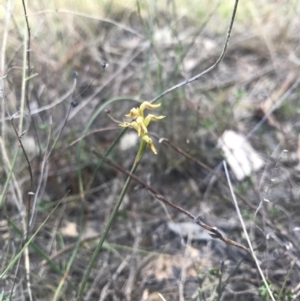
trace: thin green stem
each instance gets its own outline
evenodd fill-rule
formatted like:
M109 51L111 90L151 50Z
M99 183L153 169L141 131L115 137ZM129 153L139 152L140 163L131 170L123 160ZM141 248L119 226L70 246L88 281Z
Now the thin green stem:
M117 215L119 208L128 189L129 185L131 181L131 177L129 176L128 176L117 202L115 205L113 210L109 218L108 222L106 226L103 234L93 254L88 266L87 270L85 274L79 290L77 298L77 301L81 301L83 298L83 294L90 274L93 267L94 266L97 259L100 251L114 221ZM132 174L134 174L143 155L145 151L147 144L145 141L141 141L141 143L134 162L131 171Z

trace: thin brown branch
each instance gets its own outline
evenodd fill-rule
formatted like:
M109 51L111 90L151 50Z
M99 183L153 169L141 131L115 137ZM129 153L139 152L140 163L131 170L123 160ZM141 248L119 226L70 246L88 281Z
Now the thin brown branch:
M177 146L176 146L167 139L164 138L159 140L167 146L169 146L174 149L174 150L188 159L194 162L200 166L213 174L217 177L217 179L221 181L229 192L229 189L227 185L227 183L220 175L220 174L210 167L209 166L190 155L183 150ZM235 194L247 205L252 209L256 210L256 206L255 206L246 198L242 195L236 191L235 190ZM153 134L151 135L155 137L158 139L159 138L155 135Z
M153 188L136 176L132 174L107 158L103 155L93 150L93 152L95 155L114 168L129 176L144 187L153 194L155 198L156 198L165 204L182 213L190 218L197 224L203 228L209 231L211 236L221 240L228 244L232 245L241 249L248 253L252 257L251 253L248 248L243 245L228 238L222 235L222 233L215 227L210 226L200 220L199 216L195 216L188 211L170 201Z
M16 136L18 140L23 153L26 161L30 177L30 188L27 197L28 202L27 203L27 232L25 237L26 239L24 240L26 240L29 234L29 224L30 214L31 204L31 200L33 193L32 188L33 190L33 176L31 167L30 162L24 147L22 141L21 136L22 138L22 134L19 134L13 122L13 117L11 120L11 124L15 132Z
M226 38L224 44L223 49L218 59L213 65L202 72L191 78L182 82L177 84L161 93L161 94L157 96L153 99L152 98L151 103L155 102L166 95L167 94L181 87L191 83L197 80L204 75L208 73L217 67L223 59L225 55L227 49L235 18L239 0L236 0L235 2L233 11L229 27L228 29Z

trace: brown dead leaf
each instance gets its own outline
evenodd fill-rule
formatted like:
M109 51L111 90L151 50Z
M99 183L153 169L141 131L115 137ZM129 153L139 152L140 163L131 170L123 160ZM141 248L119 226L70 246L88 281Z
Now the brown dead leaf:
M77 230L76 223L72 222L66 222L66 224L62 229L61 227L60 231L63 236L76 237L78 236L78 232Z

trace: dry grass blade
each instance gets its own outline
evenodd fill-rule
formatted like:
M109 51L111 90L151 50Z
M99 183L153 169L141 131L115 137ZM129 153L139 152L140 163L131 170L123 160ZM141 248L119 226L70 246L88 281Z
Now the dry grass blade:
M59 206L61 203L60 201L49 214L47 217L41 224L38 228L32 235L25 243L21 250L18 253L13 259L7 266L0 276L0 279L3 279L7 274L13 267L17 261L28 247L35 237L40 231L44 226L55 211Z
M263 273L252 245L249 235L247 230L237 202L234 192L229 175L226 163L224 160L224 167L229 186L234 204L240 221L243 228L244 234L247 240L252 257L254 260L260 275L262 279L270 297L273 301L275 301L275 299L268 283Z

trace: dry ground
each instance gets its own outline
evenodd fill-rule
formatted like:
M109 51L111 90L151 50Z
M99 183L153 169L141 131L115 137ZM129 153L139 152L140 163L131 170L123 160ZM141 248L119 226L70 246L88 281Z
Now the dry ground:
M120 132L115 122L110 119L105 110L119 121L137 101L152 99L166 89L201 72L213 64L221 53L230 19L233 1L218 6L215 2L190 1L185 7L174 1L151 2L96 4L40 2L29 3L28 14L31 31L30 50L31 78L22 86L23 53L22 38L26 29L21 6L16 6L11 17L7 10L8 1L1 7L3 16L1 64L1 135L0 180L1 201L0 224L0 300L30 300L30 290L33 300L74 300L90 259L126 179L126 175L106 164L99 165L99 158L94 153L107 151ZM223 155L217 146L219 137L229 128L245 136L263 159L264 167L240 182L230 173L239 206L261 268L277 300L299 300L300 250L300 188L300 100L300 45L299 41L300 9L297 1L241 1L225 57L218 67L197 81L178 89L162 98L159 113L165 115L165 119L150 126L158 152L157 157L148 149L136 174L165 197L221 231L227 237L248 247L228 186L222 163ZM89 278L84 300L196 300L270 300L254 261L245 251L214 238L181 213L160 202L141 185L133 180L97 262ZM108 156L125 169L130 169L138 146L132 143L132 131L127 131ZM30 163L30 170L13 126L19 131L22 88L27 88L21 142ZM18 260L17 254L22 248L28 213L31 217L30 238L39 229L28 249ZM49 217L51 210L59 203L58 209ZM29 190L36 194L28 197Z

